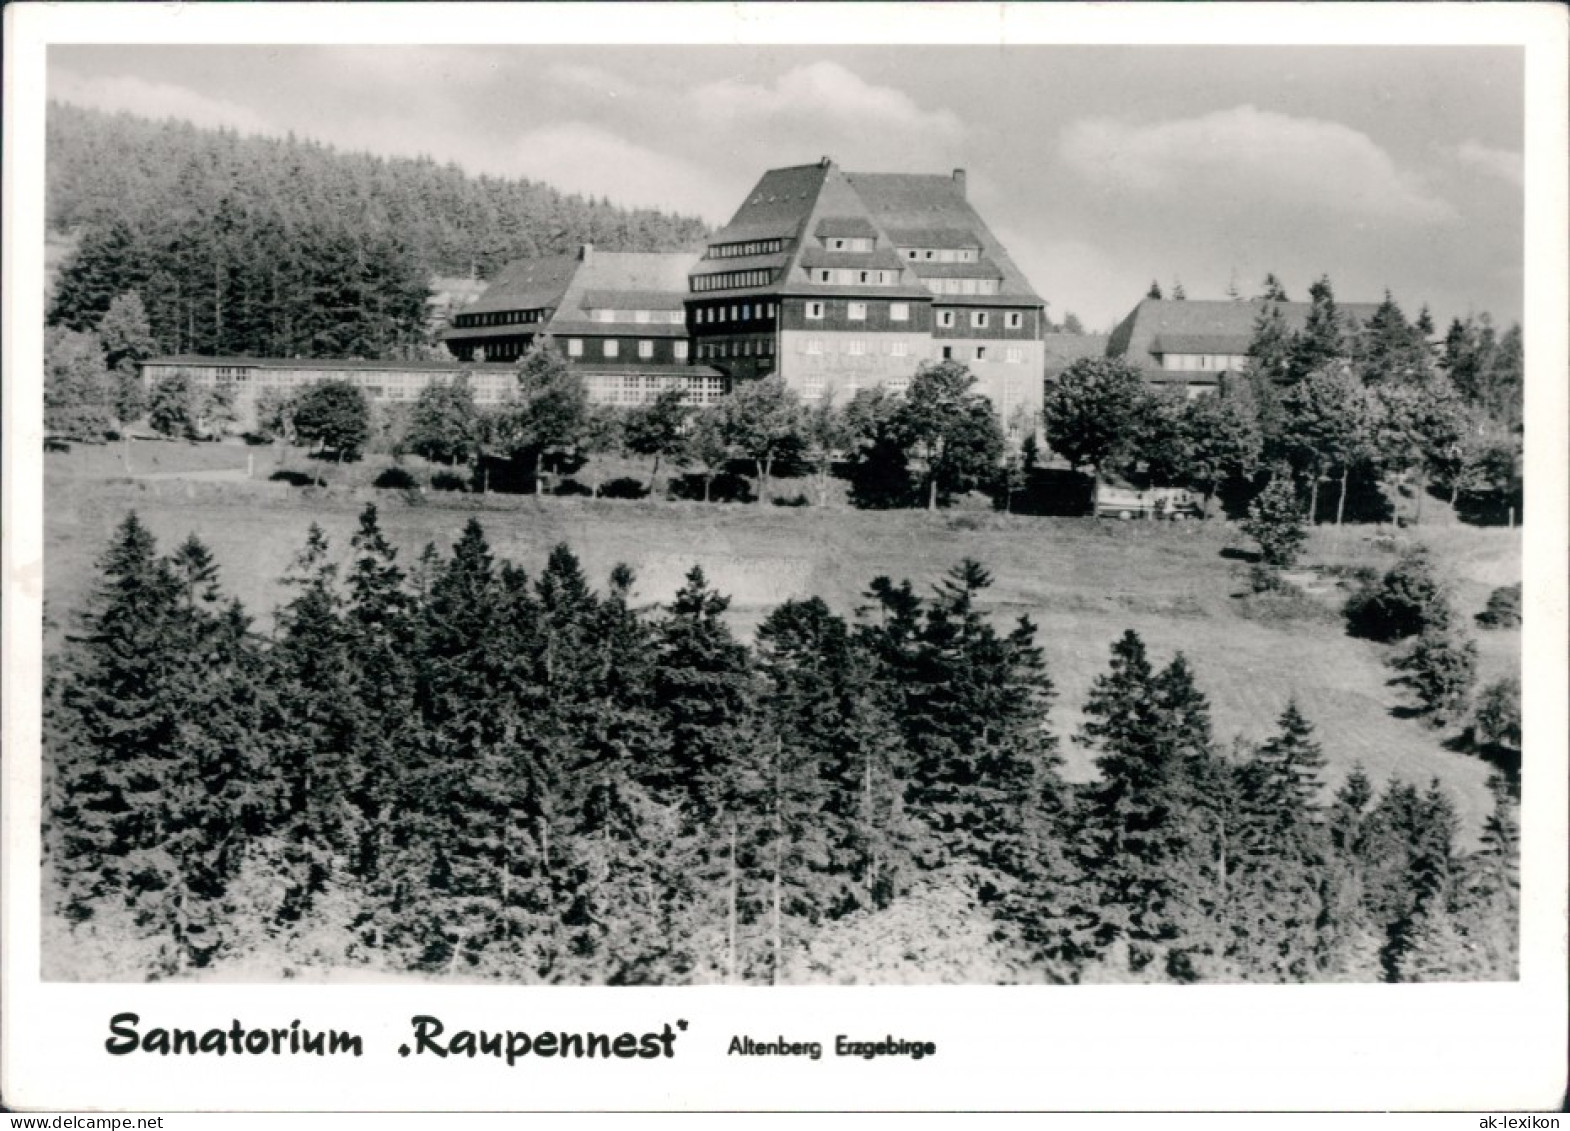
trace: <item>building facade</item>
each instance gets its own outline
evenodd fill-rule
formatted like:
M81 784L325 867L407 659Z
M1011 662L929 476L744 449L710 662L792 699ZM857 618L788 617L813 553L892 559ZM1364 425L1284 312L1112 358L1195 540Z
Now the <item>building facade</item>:
M767 171L726 226L712 236L689 274L687 321L694 361L722 370L735 381L777 374L808 402L831 396L842 403L858 390L879 385L901 392L922 362L949 359L966 364L1009 427L1035 427L1042 403L1044 304L967 200L964 170L948 176L846 173L827 157L816 164Z

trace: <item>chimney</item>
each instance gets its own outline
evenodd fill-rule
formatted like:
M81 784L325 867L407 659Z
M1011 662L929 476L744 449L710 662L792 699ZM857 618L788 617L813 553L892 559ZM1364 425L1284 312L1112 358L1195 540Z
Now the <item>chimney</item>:
M959 194L964 199L966 195L966 171L962 168L954 168L952 178Z
M581 246L579 259L586 264L592 261L594 246L592 243L586 242Z
M828 168L832 166L833 162L831 156L825 155L820 158L820 166L824 168Z

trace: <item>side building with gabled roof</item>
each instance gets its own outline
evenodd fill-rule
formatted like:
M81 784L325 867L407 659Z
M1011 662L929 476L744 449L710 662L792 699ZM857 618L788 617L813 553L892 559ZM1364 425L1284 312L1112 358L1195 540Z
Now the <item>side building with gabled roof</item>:
M695 359L742 381L776 374L810 402L830 395L842 404L858 390L879 385L902 391L922 361L952 359L968 366L1007 424L1034 427L1042 401L1044 304L968 201L963 169L948 175L846 173L827 157L815 164L766 171L727 225L710 237L702 257L690 269L687 309Z
M1107 345L1107 356L1122 358L1141 370L1152 385L1183 388L1190 397L1216 389L1227 374L1243 371L1259 320L1268 306L1279 308L1287 333L1302 331L1313 305L1306 302L1276 302L1269 300L1179 300L1144 298L1113 331ZM1378 303L1352 302L1335 304L1342 320L1353 330L1364 325L1380 307Z
M502 270L478 300L457 314L441 338L458 360L515 363L540 337L548 335L584 379L592 399L601 403L642 404L663 388L685 387L693 404L709 403L729 390L727 378L718 368L692 363L685 308L688 273L697 256L691 253L607 253L585 243L577 254L513 261Z

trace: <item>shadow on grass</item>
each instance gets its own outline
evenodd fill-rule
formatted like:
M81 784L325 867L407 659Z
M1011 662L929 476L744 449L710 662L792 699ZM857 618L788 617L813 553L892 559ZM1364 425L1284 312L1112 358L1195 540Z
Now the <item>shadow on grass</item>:
M291 486L300 487L313 486L316 482L315 477L299 471L281 469L273 472L269 477L269 481L286 483Z
M1259 564L1262 559L1258 552L1231 546L1225 546L1220 551L1220 556L1225 559L1239 561L1251 564Z
M1445 740L1442 744L1444 748L1456 753L1472 755L1497 770L1504 779L1513 797L1520 800L1520 778L1522 762L1521 751L1501 744L1478 741L1475 727L1468 726L1461 732Z

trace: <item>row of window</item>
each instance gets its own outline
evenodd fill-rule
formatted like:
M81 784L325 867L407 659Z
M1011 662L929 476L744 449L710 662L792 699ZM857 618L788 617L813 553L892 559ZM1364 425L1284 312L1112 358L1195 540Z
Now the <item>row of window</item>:
M852 252L869 252L874 250L875 240L870 237L837 237L824 240L825 247L830 250Z
M706 258L711 259L742 257L780 253L783 249L784 240L778 238L713 245L707 251Z
M929 290L936 294L963 295L994 295L999 293L1000 281L996 279L964 278L929 278L924 280Z
M804 399L813 400L821 399L825 392L826 380L823 374L815 373L806 376L803 381L802 392ZM900 376L885 380L879 383L881 387L889 392L902 395L908 391L911 379L907 376ZM845 392L853 396L860 387L853 382L846 386Z
M968 320L969 326L973 329L990 329L992 311L970 311ZM1015 311L1002 312L1002 325L1009 330L1021 329L1023 325L1023 312ZM954 328L957 324L957 312L950 310L937 311L936 323L939 328Z
M631 374L619 375L591 375L586 382L591 398L598 403L625 405L636 405L648 403L667 390L677 388L686 392L688 403L707 404L721 397L726 389L724 379L716 377L675 377Z
M592 321L609 323L614 322L629 322L645 324L651 323L680 325L684 323L685 315L682 310L666 310L660 311L636 310L595 309L590 311L590 317Z
M1186 371L1238 371L1245 367L1247 360L1246 355L1215 354L1177 354L1169 353L1162 356L1163 368L1167 370Z
M615 359L620 356L620 342L616 339L605 339L600 342L602 358ZM585 341L580 338L569 338L567 344L567 353L569 358L581 358L585 356ZM655 342L645 339L637 341L637 356L643 360L653 359ZM673 355L676 360L686 360L688 356L688 343L684 340L672 341Z
M841 342L839 352L845 356L858 357L876 353L894 357L910 357L910 342L903 340L875 341L870 349L865 339L846 339ZM997 350L987 346L967 346L945 345L940 348L941 357L946 360L956 360L962 357L971 358L977 361L998 360ZM797 350L801 353L816 356L834 352L832 342L826 343L822 338L798 338ZM1005 346L1002 351L1001 360L1009 364L1022 364L1026 358L1024 348L1020 346Z
M774 318L777 309L776 304L771 302L754 304L746 303L694 308L694 320L696 324L710 324L729 321L751 321L755 318Z
M866 302L852 301L847 304L847 321L863 321L867 318L870 304ZM909 321L909 304L901 302L888 304L888 319L892 322ZM818 320L825 316L826 304L822 302L808 302L805 309L807 319Z
M468 327L530 323L538 322L544 312L540 310L526 310L522 311L505 311L474 314L458 314L453 321L457 327Z
M866 339L848 339L842 341L840 352L847 356L857 357L879 353L894 357L910 357L910 344L907 340L875 341L870 351ZM833 350L826 350L824 340L816 338L798 339L798 352L810 355L822 355ZM827 343L831 348L833 343Z
M906 259L914 261L950 263L959 262L975 262L979 260L979 248L941 249L917 248L901 248L900 252Z
M743 271L723 272L691 276L691 284L693 292L702 292L714 290L765 286L771 282L774 272L765 268Z
M773 340L769 338L713 343L699 343L698 360L751 357L766 357L773 356L774 350Z
M811 270L810 275L813 282L821 284L836 285L898 285L901 272L890 270L865 270L838 268L817 268Z
M869 303L854 301L847 303L846 316L848 321L865 321L868 315ZM974 329L985 329L990 328L992 311L971 311L969 317L969 325ZM888 319L892 322L908 321L909 316L909 303L891 303L888 307ZM1021 329L1023 325L1023 312L1017 311L1002 312L1002 325L1011 330ZM822 302L807 302L805 309L806 317L810 320L822 320L825 316L826 304ZM956 311L942 310L936 314L937 324L940 328L953 328L957 325Z

